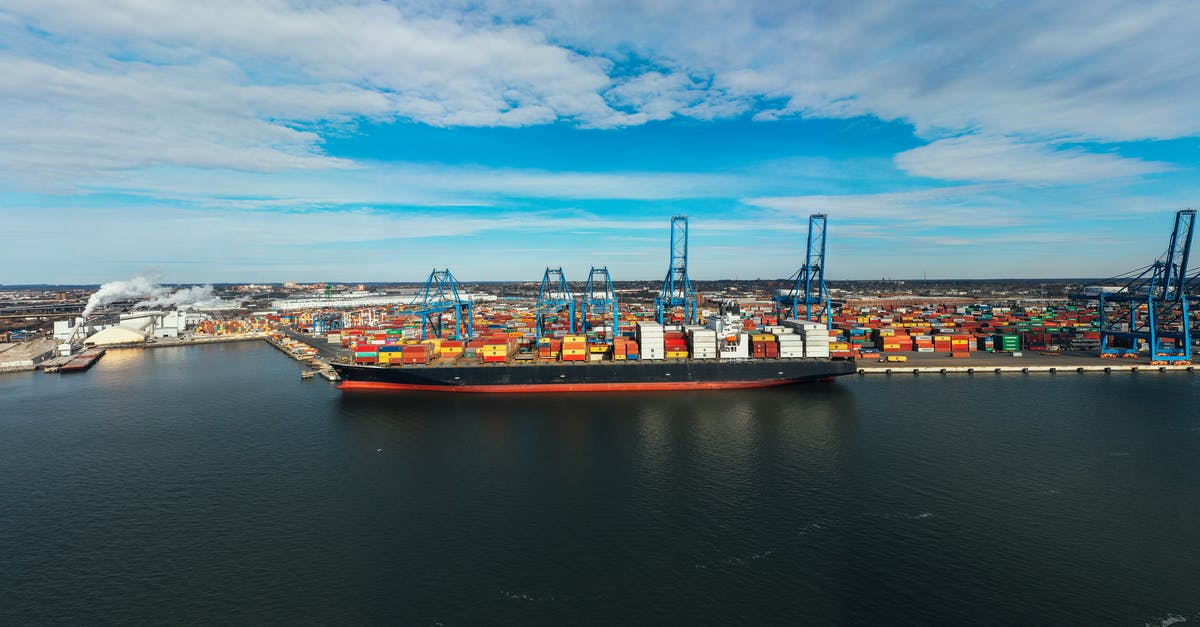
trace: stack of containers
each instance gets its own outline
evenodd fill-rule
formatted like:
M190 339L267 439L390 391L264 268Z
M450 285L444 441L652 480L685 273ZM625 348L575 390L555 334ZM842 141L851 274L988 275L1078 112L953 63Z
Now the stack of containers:
M399 345L385 345L383 346L378 346L378 363L381 365L390 365L393 361L397 364L401 363L403 356L403 346Z
M449 340L442 340L438 353L441 358L451 360L458 358L462 355L465 343L461 341Z
M354 364L376 364L378 361L378 347L368 343L355 345L354 350Z
M561 360L566 361L587 361L588 350L585 335L564 335L562 339L562 346L560 352Z
M951 335L951 357L968 357L970 351L974 350L973 339L971 335Z
M911 352L913 347L912 340L912 336L904 334L896 334L892 335L881 336L880 341L880 347L883 352Z
M506 362L511 354L516 351L518 343L516 339L505 335L495 335L490 337L485 338L482 345L477 348L477 353L480 357L482 362L487 363L495 363Z
M688 355L687 341L684 333L679 331L664 331L663 339L664 351L664 357L668 359L686 359Z
M804 349L805 357L816 358L830 358L830 338L827 329L823 326L814 322L812 327L808 327L803 331Z
M694 359L715 359L717 356L717 340L716 331L699 326L691 326L687 328L687 332L690 344L691 354Z
M830 338L829 333L824 324L809 321L793 319L783 321L784 326L788 326L800 334L804 343L804 356L815 358L830 358Z
M804 356L804 339L802 335L791 332L793 330L785 327L785 332L777 334L777 338L779 346L779 357L785 359L796 358L800 358Z
M538 341L538 355L540 359L547 360L557 360L559 356L562 346L562 340L553 338L543 337Z
M660 360L664 358L664 338L662 325L655 322L642 321L637 323L638 344L641 350L640 357L643 360Z
M752 352L752 356L757 359L772 358L779 358L778 345L775 340L775 336L767 333L757 333L750 335Z
M1020 339L1018 335L1012 335L1007 334L1003 335L997 335L994 339L994 348L998 351L1012 352L1020 350Z
M424 364L428 363L432 347L432 344L413 344L409 345L403 345L403 354L402 363L407 365L410 364ZM392 363L396 363L393 358Z
M638 360L638 344L630 338L618 337L614 339L613 352L613 359L618 361Z

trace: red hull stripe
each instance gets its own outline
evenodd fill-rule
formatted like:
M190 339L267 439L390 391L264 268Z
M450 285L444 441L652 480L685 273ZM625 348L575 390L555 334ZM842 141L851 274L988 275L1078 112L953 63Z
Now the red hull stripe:
M482 385L427 385L356 381L344 381L339 385L339 389L410 390L450 392L487 393L516 393L630 391L707 390L772 387L796 382L791 380L754 381L688 382L647 382L611 383L545 384Z

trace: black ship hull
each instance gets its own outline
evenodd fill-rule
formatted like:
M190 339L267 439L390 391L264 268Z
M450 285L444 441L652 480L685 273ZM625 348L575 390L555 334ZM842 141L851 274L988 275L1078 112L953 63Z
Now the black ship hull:
M384 389L495 393L502 392L646 391L655 390L693 390L767 387L827 379L856 372L854 361L832 361L824 359L689 360L578 362L523 362L500 364L484 364L466 362L456 365L427 365L383 366L331 364L342 380L342 389Z

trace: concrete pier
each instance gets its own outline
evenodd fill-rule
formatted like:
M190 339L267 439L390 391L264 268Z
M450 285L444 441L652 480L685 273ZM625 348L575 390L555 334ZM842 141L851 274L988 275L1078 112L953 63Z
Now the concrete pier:
M1037 353L1028 353L1015 357L1008 353L996 353L974 352L967 358L952 358L944 354L902 353L908 358L906 362L886 362L858 360L857 371L860 375L879 374L1020 374L1039 373L1196 372L1200 366L1188 364L1178 365L1152 365L1148 358L1101 359L1097 355L1079 352Z

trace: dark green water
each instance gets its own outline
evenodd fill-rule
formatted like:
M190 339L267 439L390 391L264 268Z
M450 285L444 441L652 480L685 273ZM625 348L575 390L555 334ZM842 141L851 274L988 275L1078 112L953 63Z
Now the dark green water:
M1200 376L1176 374L1091 374L846 378L835 384L744 392L500 397L342 393L323 380L300 382L297 365L262 343L112 352L88 373L77 375L0 375L0 623L97 622L168 623L631 624L1168 624L1179 618L1200 621Z

